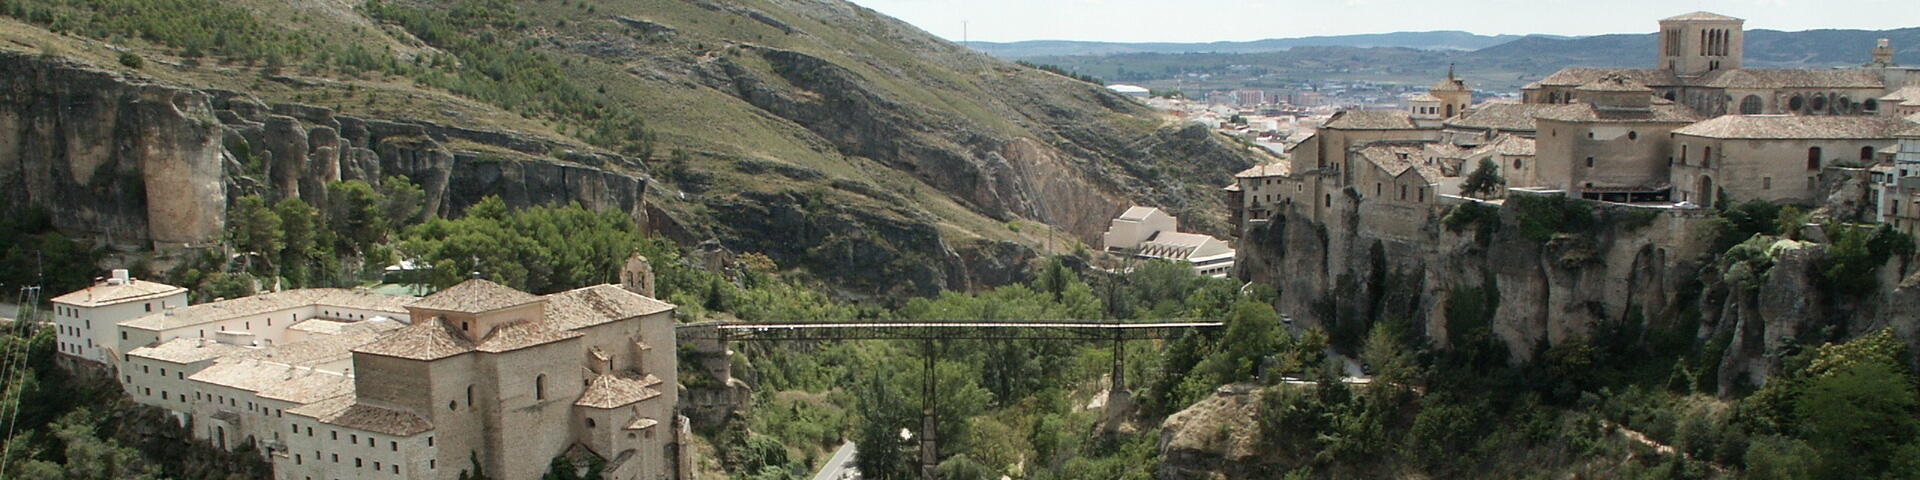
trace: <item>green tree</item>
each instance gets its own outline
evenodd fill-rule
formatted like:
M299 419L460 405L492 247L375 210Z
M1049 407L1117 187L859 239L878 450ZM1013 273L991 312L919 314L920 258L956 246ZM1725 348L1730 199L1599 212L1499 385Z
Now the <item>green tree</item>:
M160 468L141 456L139 452L97 435L93 422L96 417L87 408L79 408L63 416L50 427L54 435L64 446L64 463L57 465L47 460L32 460L22 467L19 478L34 480L46 479L97 480L152 480L160 478Z
M255 195L248 195L236 199L228 217L228 230L229 240L235 248L270 259L277 258L283 247L283 237L282 220L263 198Z
M1483 158L1474 171L1463 180L1460 188L1463 195L1470 197L1483 198L1491 194L1496 193L1505 185L1506 180L1498 174L1499 167L1489 158Z
M1837 479L1870 478L1891 472L1892 461L1900 451L1920 438L1920 420L1915 417L1916 400L1912 380L1895 366L1880 362L1867 362L1812 380L1796 403L1795 413L1803 420L1808 442L1823 454L1822 477Z
M273 205L273 215L280 220L282 244L278 266L284 275L292 279L295 285L307 285L314 270L313 262L321 257L323 243L320 239L324 233L319 214L312 206L297 198L287 196Z

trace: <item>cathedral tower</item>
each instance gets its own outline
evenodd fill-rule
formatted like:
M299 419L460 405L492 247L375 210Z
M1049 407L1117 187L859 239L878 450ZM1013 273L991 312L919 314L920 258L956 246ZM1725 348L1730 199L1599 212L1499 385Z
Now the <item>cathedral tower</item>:
M1695 12L1660 20L1660 67L1682 76L1696 76L1715 71L1741 68L1743 53L1743 28L1744 20L1707 12Z

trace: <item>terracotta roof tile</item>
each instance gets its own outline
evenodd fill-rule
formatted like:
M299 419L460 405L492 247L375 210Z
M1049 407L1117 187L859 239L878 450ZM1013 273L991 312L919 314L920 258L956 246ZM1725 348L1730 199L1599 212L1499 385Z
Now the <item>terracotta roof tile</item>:
M402 306L413 298L344 289L296 289L183 307L147 315L124 322L120 325L146 330L160 331L214 322L246 316L265 314L288 309L315 306L333 306L403 315L407 312Z
M1403 110L1347 110L1336 113L1322 128L1335 129L1358 130L1403 130L1420 128L1413 122L1410 112Z
M575 404L577 406L601 409L611 409L629 405L660 396L661 393L651 388L642 379L632 379L610 374L602 374L592 379Z
M1655 102L1647 111L1600 110L1582 101L1570 104L1555 105L1540 110L1535 118L1571 122L1638 123L1691 123L1701 120L1700 116L1687 107L1668 103Z
M1535 115L1543 109L1553 107L1552 104L1484 103L1475 108L1446 121L1445 126L1480 129L1493 129L1509 131L1535 131Z
M1884 81L1875 71L1864 69L1740 69L1713 72L1701 80L1703 86L1719 88L1762 89L1797 88L1883 88Z
M1677 86L1682 84L1681 80L1668 70L1660 69L1629 69L1607 68L1570 67L1562 69L1537 82L1543 86L1578 87L1595 81L1609 74L1620 74L1644 85L1657 87L1664 86Z
M546 296L546 322L555 330L573 330L636 317L672 311L677 307L672 304L638 294L616 285L596 285L562 292Z
M1689 13L1666 18L1660 21L1687 21L1692 20L1696 21L1701 20L1726 21L1743 21L1743 19L1704 11L1697 11Z
M480 313L493 311L538 301L540 297L483 279L471 279L427 296L406 306L414 308L467 313Z
M238 347L200 338L177 338L155 345L136 348L127 352L128 356L153 359L178 364L187 364L214 359L234 352Z
M1726 115L1676 129L1673 133L1710 138L1735 139L1891 139L1901 132L1915 127L1914 123L1901 118L1881 116L1807 116L1782 115Z
M415 319L413 323L407 327L393 332L371 343L353 349L353 353L362 353L418 360L435 360L465 353L474 350L473 343L460 332L442 319L436 318Z
M328 424L388 435L406 437L432 430L432 425L427 419L410 412L358 403L354 395L345 395L287 410L288 413L314 418Z
M108 282L100 282L92 286L52 298L53 302L84 307L88 307L149 299L156 299L185 292L184 288L162 283L135 279L134 281L124 284L112 284Z
M1291 161L1281 160L1258 164L1235 174L1235 178L1256 178L1278 176L1287 176L1291 174Z
M474 350L492 353L505 352L580 337L584 335L576 332L551 328L547 322L539 321L520 321L502 325L496 328L474 346Z

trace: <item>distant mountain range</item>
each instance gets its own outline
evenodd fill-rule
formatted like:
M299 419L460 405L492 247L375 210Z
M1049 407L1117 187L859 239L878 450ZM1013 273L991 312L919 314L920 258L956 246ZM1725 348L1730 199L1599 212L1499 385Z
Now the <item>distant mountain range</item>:
M1341 36L1262 41L1269 45L1294 44L1287 48L1267 51L1199 52L1218 44L1186 44L1187 53L1147 52L1037 56L1020 58L1109 80L1172 87L1156 81L1194 73L1212 74L1216 82L1231 82L1220 78L1267 77L1249 80L1238 85L1214 83L1183 86L1201 89L1273 86L1275 78L1302 80L1343 78L1395 82L1430 82L1453 64L1479 88L1509 91L1567 66L1654 68L1657 37L1653 34L1616 34L1582 37L1521 36L1490 37L1461 32L1412 32L1350 37L1400 38L1400 46L1314 45ZM1860 65L1868 61L1871 49L1879 38L1889 38L1896 49L1896 61L1920 66L1920 27L1889 30L1816 30L1804 31L1748 30L1745 39L1746 68L1823 68ZM1164 44L1113 44L1108 48L1175 49ZM1500 42L1470 50L1459 48L1473 37ZM1419 43L1416 38L1430 38L1439 43ZM1255 42L1229 45L1251 49ZM995 55L1018 50L1005 48Z
M1478 50L1524 38L1518 35L1482 35L1461 31L1424 31L1266 39L1241 42L1183 43L1137 43L1048 40L1009 42L966 42L968 46L1001 58L1019 58L1047 56L1105 55L1137 53L1179 54L1184 53L1259 53L1283 51L1302 46L1393 47L1433 50ZM1545 38L1567 38L1571 37L1541 36Z

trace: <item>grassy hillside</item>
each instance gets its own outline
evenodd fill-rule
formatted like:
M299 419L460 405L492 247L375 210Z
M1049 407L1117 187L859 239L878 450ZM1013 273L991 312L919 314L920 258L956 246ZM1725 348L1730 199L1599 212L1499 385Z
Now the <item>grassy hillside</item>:
M867 9L837 0L497 0L422 1L4 0L0 4L0 48L66 57L183 85L241 91L268 101L318 105L361 117L422 120L468 128L505 131L643 159L655 183L649 196L663 218L653 219L685 242L716 238L737 250L768 250L786 266L836 265L835 256L890 252L885 262L914 262L915 255L954 265L968 249L1005 242L1070 251L1073 239L1092 240L1126 203L1161 204L1202 230L1221 230L1225 213L1212 192L1256 155L1210 134L1194 135L1169 119L1094 85L977 54ZM915 282L917 289L975 284L950 265L921 275L945 281Z

